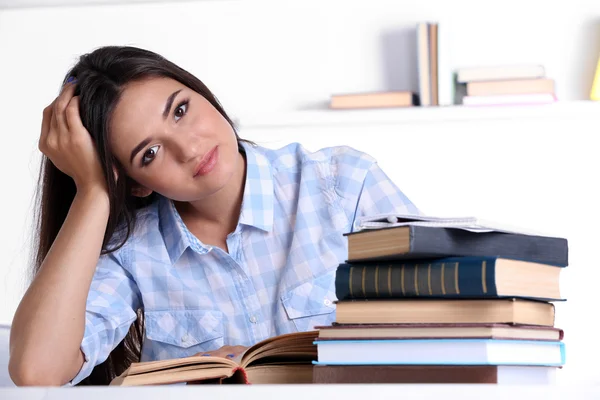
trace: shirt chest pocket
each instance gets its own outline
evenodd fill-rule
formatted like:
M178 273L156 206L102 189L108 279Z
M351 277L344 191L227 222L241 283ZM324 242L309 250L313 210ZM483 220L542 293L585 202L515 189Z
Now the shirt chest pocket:
M148 359L165 359L191 356L203 352L217 349L223 346L223 316L220 311L212 310L168 310L164 311L145 311L146 340L144 344L144 353Z
M288 317L293 323L298 331L306 331L313 330L315 326L323 326L330 325L335 320L335 305L334 303L337 299L335 293L335 271L329 271L292 289L285 292L281 297L282 304Z

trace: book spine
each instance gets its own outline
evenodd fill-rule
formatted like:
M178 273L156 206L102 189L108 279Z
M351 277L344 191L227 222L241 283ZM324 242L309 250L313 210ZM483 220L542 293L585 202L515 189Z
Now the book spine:
M568 244L566 239L518 234L510 234L499 232L476 233L460 229L432 229L428 227L411 226L411 251L402 258L423 259L422 255L442 257L459 256L466 256L485 257L491 255L564 267L568 265Z
M412 298L498 298L495 279L495 258L455 258L447 261L431 262L424 261L358 264L343 263L337 268L335 283L337 300L362 299L378 299L385 298L389 299Z

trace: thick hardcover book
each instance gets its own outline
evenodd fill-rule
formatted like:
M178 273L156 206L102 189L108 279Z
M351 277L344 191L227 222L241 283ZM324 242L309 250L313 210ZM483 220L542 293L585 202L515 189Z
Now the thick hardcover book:
M317 365L520 365L543 366L562 366L565 362L565 347L563 342L553 341L509 340L493 339L412 339L390 340L373 339L355 340L317 340L318 360Z
M348 239L348 262L391 260L428 259L462 256L494 256L553 265L563 267L568 265L568 244L566 239L562 238L493 231L473 231L457 228L450 228L431 226L409 225L378 229L369 229L345 234Z
M119 376L111 382L111 386L129 386L171 384L177 383L200 384L288 384L311 383L313 367L312 362L317 359L317 349L314 342L319 332L313 331L280 335L260 342L251 347L242 355L236 359L228 359L220 357L209 357L199 356L147 362L134 363Z
M483 298L514 297L531 298L541 300L561 300L559 279L562 268L550 265L495 257L452 257L443 259L412 261L396 261L368 263L344 263L339 265L336 274L336 295L339 300L356 299L401 298Z
M408 324L412 323L429 324L462 324L466 323L489 324L499 323L546 326L554 326L555 308L553 303L539 301L506 298L506 299L412 299L349 300L336 302L336 323L341 324Z
M319 331L318 340L342 340L347 339L351 340L372 339L428 339L463 338L512 339L527 340L561 341L564 336L564 330L557 328L532 325L496 324L483 323L441 324L425 324L421 323L405 324L339 324L335 323L331 325L314 327Z
M320 384L390 384L394 383L415 384L550 384L555 383L556 367L522 366L483 366L398 365L390 365L386 366L374 365L354 365L350 366L324 365L315 365L313 375L313 383Z

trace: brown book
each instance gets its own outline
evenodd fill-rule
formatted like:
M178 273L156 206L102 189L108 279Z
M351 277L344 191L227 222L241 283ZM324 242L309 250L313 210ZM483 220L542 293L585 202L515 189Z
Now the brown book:
M373 108L408 107L418 105L418 98L416 94L408 91L398 91L394 92L377 92L367 93L345 94L331 95L330 108L335 109L350 109Z
M450 299L446 300L434 299L423 299L407 300L373 300L339 301L336 305L336 323L341 324L385 324L396 323L400 324L415 323L425 323L448 324L467 323L490 324L499 323L550 326L554 326L555 310L553 303L520 299L504 299L476 300Z
M520 79L500 81L493 81L471 82L467 83L466 87L468 96L485 96L523 94L544 94L546 93L553 94L555 90L555 83L553 79L542 78L538 79Z
M387 366L369 365L335 366L327 365L315 365L313 375L313 383L320 384L348 384L352 383L363 384L367 383L378 384L400 383L411 384L548 384L554 383L556 367L520 366L436 366L420 365L416 366L394 365Z
M313 343L318 334L315 330L281 335L260 342L251 347L236 359L198 356L157 361L133 363L129 368L111 382L111 386L124 386L155 385L181 383L198 384L208 383L215 384L278 384L291 383L295 384L312 382L313 361L317 360L317 347Z
M529 325L491 324L421 324L338 324L315 327L319 332L318 340L338 340L342 339L351 340L378 339L437 339L460 338L474 338L520 340L560 341L564 336L564 331L560 328Z

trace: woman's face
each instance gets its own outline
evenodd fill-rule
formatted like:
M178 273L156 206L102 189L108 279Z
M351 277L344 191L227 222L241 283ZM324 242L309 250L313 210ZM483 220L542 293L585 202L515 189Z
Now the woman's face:
M235 171L242 168L235 133L227 121L204 97L178 82L168 78L153 78L131 83L125 89L114 111L111 123L109 140L112 151L130 177L140 185L137 195L145 195L153 191L176 201L194 201L203 199L219 191L229 182Z

